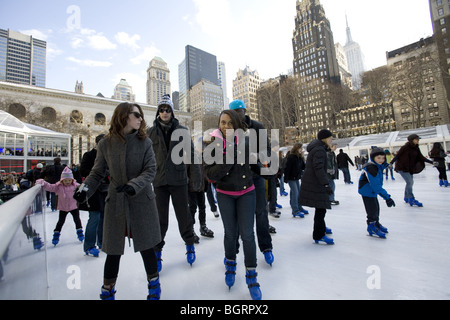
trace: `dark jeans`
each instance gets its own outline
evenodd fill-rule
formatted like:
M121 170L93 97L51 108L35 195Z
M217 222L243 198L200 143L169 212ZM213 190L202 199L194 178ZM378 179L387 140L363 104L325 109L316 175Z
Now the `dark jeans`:
M195 214L197 210L198 207L199 210L199 216L198 218L201 226L206 224L206 213L205 196L205 192L189 192L189 204L188 202L190 212L193 220L193 224L195 224Z
M209 205L210 205L211 211L217 211L217 206L216 206L214 194L213 189L214 187L212 183L208 183L207 190L207 197Z
M55 228L54 231L56 231L60 232L65 222L67 216L69 212L63 211L60 210L59 213L59 219ZM72 215L76 228L76 229L80 229L82 228L82 224L80 218L79 211L80 210L76 209L71 211L70 212Z
M172 203L178 223L179 232L186 245L193 245L194 241L193 221L188 206L188 184L181 186L169 186L169 185L157 187L155 188L156 200L160 224L162 241L156 246L155 250L161 251L165 243L164 239L168 229L169 219L169 202L172 197Z
M237 243L239 234L242 240L244 252L244 259L245 267L249 268L257 266L256 255L256 246L254 234L254 225L256 201L255 189L241 196L232 196L223 194L219 192L217 194L218 203L224 227L224 239L225 257L230 260L236 260L237 250Z
M344 177L344 181L345 183L349 183L351 182L351 178L349 170L349 168L348 167L344 168L346 167L342 168L338 168L343 172Z
M103 225L104 213L100 211L89 211L89 218L85 228L85 237L83 245L85 251L91 248L95 247L96 243L100 248L102 245Z
M105 262L104 269L104 284L114 284L118 276L121 255L107 255ZM145 269L147 274L148 280L157 274L157 261L154 249L152 248L147 250L140 252L143 260Z
M271 236L269 232L269 222L268 215L266 194L265 183L265 178L257 177L253 179L255 187L256 197L256 206L255 210L256 226L256 231L259 249L263 252L268 249L272 249L272 240Z
M377 226L379 223L379 219L380 207L379 202L377 198L369 197L362 196L364 205L365 207L367 218L367 224L369 224L373 222L377 222Z
M277 179L278 179L275 175L268 180L268 194L269 200L268 198L269 204L269 212L274 212L276 211L277 197Z
M314 220L313 235L313 239L315 240L319 240L323 238L326 234L326 226L325 221L326 209L318 208L316 208L315 211Z
M439 179L442 180L447 181L447 176L445 167L437 167L437 169L439 173Z

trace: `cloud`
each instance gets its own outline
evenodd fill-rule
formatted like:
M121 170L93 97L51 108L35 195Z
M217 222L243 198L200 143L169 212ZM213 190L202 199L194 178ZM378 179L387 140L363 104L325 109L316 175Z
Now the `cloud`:
M54 32L50 29L43 31L35 29L31 29L29 30L20 30L19 32L23 34L33 36L33 38L39 39L40 40L47 41L48 37Z
M116 49L117 45L108 40L102 33L99 33L94 35L88 36L88 45L92 48L96 50L107 50Z
M98 61L87 59L82 60L72 57L68 57L67 60L75 63L81 66L88 67L108 67L112 66L112 63L107 61Z
M142 53L135 57L130 60L131 62L132 63L136 65L143 63L143 62L148 63L149 63L151 59L152 59L156 56L160 55L161 51L153 45L150 47L145 47Z
M78 30L77 34L72 32L72 36L70 40L70 44L73 49L79 49L77 48L87 47L96 50L100 51L105 50L113 50L117 48L117 44L110 41L102 32L98 32L95 30L87 28L73 29Z
M230 4L229 0L193 0L196 7L197 8L196 21L201 27L204 32L211 35L214 35L226 33L229 27L229 23L231 15ZM187 19L189 17L184 17Z
M141 47L136 43L141 39L140 35L135 34L132 36L131 36L124 32L120 32L115 35L115 39L119 44L127 46L135 50L139 49Z

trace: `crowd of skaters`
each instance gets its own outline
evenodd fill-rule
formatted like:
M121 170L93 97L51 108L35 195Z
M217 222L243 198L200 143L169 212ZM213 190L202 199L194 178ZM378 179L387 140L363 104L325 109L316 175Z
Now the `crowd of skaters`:
M54 173L58 178L50 180L39 165L32 169L41 173L33 179L47 191L58 196L57 206L50 200L52 211L59 210L59 219L51 242L57 246L62 226L68 213L72 213L78 239L84 242L83 251L97 258L101 250L107 254L104 267L104 276L100 299L115 299L115 287L126 238L133 239L134 250L141 253L147 275L148 299L157 300L162 296L159 275L162 270L164 241L169 225L169 201L173 205L180 235L185 242L187 262L191 265L196 261L195 245L200 241L193 227L198 219L200 235L213 238L215 233L206 227L206 198L215 217L221 217L224 228L224 249L225 283L231 289L236 280L237 253L242 242L246 271L245 278L252 299L259 300L262 296L256 270L257 264L256 253L259 248L267 264L273 265L274 257L271 233L276 233L276 229L270 225L268 217L280 218L277 191L279 187L280 197L289 196L293 218L302 218L309 213L303 206L315 209L314 215L313 238L316 244L333 245L332 230L325 223L326 211L340 202L335 198L335 183L341 171L346 184L353 184L348 165L356 166L362 173L357 186L367 213L368 234L386 239L387 228L381 225L378 196L385 200L388 207L395 207L395 202L383 187L384 174L392 173L393 164L397 162L396 171L406 180L405 201L411 205L423 206L412 194L413 175L422 171L425 162L432 163L439 171L440 186L448 186L445 165L449 157L436 145L430 153L431 161L422 155L418 146L419 137L413 134L394 158L389 151L374 147L365 162L355 159L355 164L341 148L337 156L332 132L326 129L320 130L316 139L308 144L305 157L302 143L296 143L286 156L279 154L280 166L276 175L262 175L263 163L251 164L247 151L244 163L218 163L198 165L192 160L190 165L175 164L170 156L179 141L172 141L171 134L176 130L188 130L176 120L170 95L166 95L158 105L158 110L152 126L148 127L139 104L121 103L114 112L109 133L96 137L96 146L84 155L79 169L71 170L57 162L45 171ZM227 136L227 130L265 129L262 124L249 118L243 101L236 100L219 116L217 129L210 134L210 140L204 143L217 143L225 160L228 150L238 150L229 146L243 144L248 151L248 136ZM84 235L79 217L79 210L89 211L89 218ZM284 189L284 183L289 184L289 195ZM405 161L406 157L417 162Z

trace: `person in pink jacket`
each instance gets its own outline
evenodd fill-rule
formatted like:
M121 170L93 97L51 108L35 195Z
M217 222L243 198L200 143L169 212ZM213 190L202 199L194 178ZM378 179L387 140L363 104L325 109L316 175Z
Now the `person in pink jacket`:
M67 167L65 167L61 175L60 181L54 184L50 184L42 179L37 180L35 184L41 184L44 190L55 193L58 197L57 206L57 210L59 210L59 219L54 230L52 242L55 246L59 243L60 233L65 221L66 217L69 212L71 213L75 224L77 237L81 242L84 240L84 236L77 203L73 196L75 189L80 185L74 180L72 171Z

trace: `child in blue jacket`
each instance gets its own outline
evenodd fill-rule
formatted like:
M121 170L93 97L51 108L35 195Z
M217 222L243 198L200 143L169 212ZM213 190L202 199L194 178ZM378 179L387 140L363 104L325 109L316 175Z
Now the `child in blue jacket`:
M383 187L383 172L388 166L385 155L384 150L380 148L373 148L370 154L370 161L363 167L363 171L360 178L358 192L362 196L367 216L367 223L368 227L367 230L370 236L375 235L381 238L386 238L387 229L380 224L379 219L380 208L377 196L380 195L385 200L388 207L395 206L395 203L391 197Z

